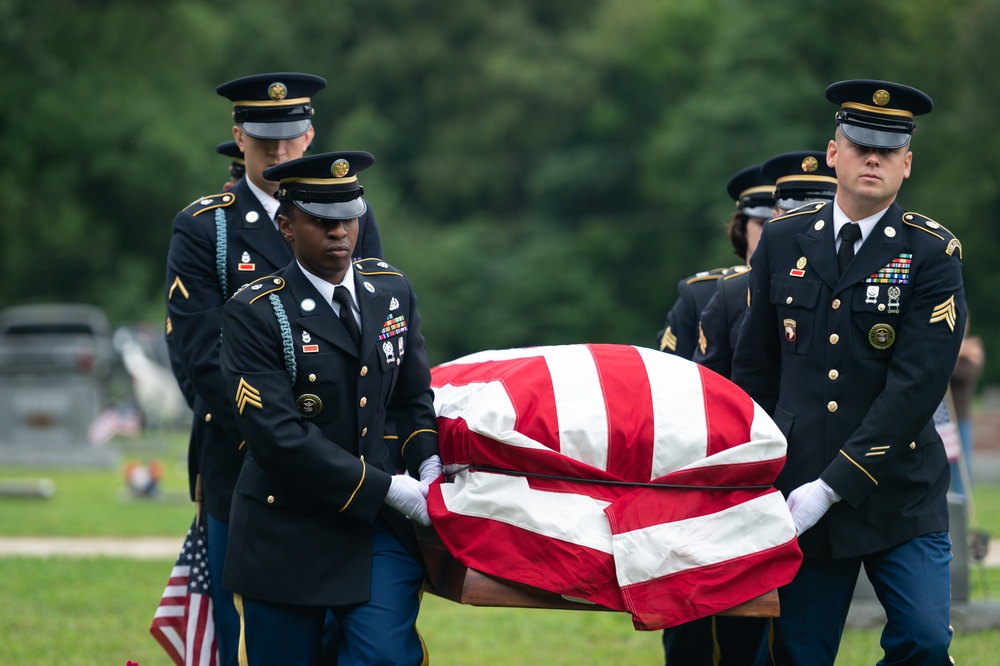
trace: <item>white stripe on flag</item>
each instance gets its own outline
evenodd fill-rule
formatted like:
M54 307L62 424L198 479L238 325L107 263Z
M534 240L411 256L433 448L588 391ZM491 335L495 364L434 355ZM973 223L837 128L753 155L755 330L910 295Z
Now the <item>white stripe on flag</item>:
M515 422L515 410L501 381L484 383L473 383L459 386L447 385L434 388L435 407L439 418L463 419L469 431L494 439L499 444L542 450L552 450L514 430Z
M613 540L618 582L623 587L652 580L675 573L739 558L787 543L795 536L794 526L782 495L776 491L709 515L655 525L615 535Z
M579 545L610 554L612 553L612 538L610 526L603 510L610 504L584 495L533 490L525 478L521 477L480 472L474 473L462 472L450 483L441 484L440 489L448 511L457 514L502 522L547 537Z
M582 344L549 348L545 356L551 378L555 399L557 420L560 436L560 452L564 455L601 470L606 470L608 461L608 417L600 378L592 355L587 347Z
M669 474L687 465L705 458L708 437L705 413L704 395L697 365L679 357L654 350L636 347L645 366L653 401L654 446L651 478L655 479Z

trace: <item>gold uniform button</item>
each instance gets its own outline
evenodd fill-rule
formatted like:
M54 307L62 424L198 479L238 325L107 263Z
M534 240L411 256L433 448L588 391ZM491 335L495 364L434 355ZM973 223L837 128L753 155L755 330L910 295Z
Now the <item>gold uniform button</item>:
M311 382L315 382L317 378L315 374L314 373L310 373L308 376L308 381Z
M368 368L367 366L363 366L360 371L360 376L365 377L368 372Z
M841 300L839 299L834 299L831 304L832 308L835 310L839 309L841 306Z
M839 340L839 335L837 334L831 334L829 338L830 343L835 345L838 344Z
M827 406L828 411L832 413L837 411L838 409L838 405L836 401L830 401Z
M915 442L911 442L909 446L911 450L913 450L917 447L916 446Z
M362 397L360 400L359 404L362 408L366 406L367 402L367 398L366 397Z
M790 304L789 305L793 303L793 298L792 296L788 296L786 299L786 304Z
M364 427L361 432L361 436L363 437L366 436L368 430L367 427Z
M267 503L272 504L275 502L275 499L273 495L269 495L267 498Z
M211 413L206 413L204 419L206 423L211 421L212 420L212 416Z
M828 374L829 379L834 381L838 379L839 377L839 372L835 369L831 369Z

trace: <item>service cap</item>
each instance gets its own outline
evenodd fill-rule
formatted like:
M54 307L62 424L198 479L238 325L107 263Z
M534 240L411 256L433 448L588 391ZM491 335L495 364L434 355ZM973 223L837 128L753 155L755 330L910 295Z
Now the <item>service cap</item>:
M326 80L316 75L290 72L282 72L247 76L224 83L216 88L216 93L233 101L233 119L247 135L260 139L291 139L305 134L310 126L314 111L311 102L311 97L327 86Z
M366 211L366 202L361 198L364 192L356 175L374 164L374 158L370 153L362 151L347 151L322 153L293 160L264 169L263 175L266 179L280 182L275 196L279 201L293 201L298 208L315 217L338 220L346 220L360 217Z
M846 138L859 145L878 148L895 149L907 145L916 127L912 117L930 112L933 107L933 100L920 90L909 86L880 80L859 79L843 81L831 84L825 91L826 99L841 106L836 115L836 121Z
M231 141L233 140L217 144L216 149L217 153L231 158L231 163L229 168L229 172L233 179L238 180L245 174L245 162L243 154L236 141Z
M772 216L774 204L774 183L763 175L759 163L744 168L734 174L730 179L727 185L727 190L731 198L736 202L736 206L745 214L750 217L767 219Z
M815 200L832 200L836 195L837 183L835 170L827 165L825 151L796 151L777 155L765 161L761 166L761 173L775 184L774 196L778 207L787 211Z

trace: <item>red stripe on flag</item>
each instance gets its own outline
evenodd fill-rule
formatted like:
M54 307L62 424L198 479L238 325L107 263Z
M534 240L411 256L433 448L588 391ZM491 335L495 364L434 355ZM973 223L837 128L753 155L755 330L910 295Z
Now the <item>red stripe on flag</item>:
M589 345L599 374L608 416L608 473L620 479L650 479L652 475L653 409L651 391L645 365L634 347L615 345Z

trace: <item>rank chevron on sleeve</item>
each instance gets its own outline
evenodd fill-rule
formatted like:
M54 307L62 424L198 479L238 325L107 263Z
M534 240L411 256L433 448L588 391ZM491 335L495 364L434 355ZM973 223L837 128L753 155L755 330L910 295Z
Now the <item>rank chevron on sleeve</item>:
M953 295L949 299L934 308L930 319L930 323L935 323L942 320L947 323L952 332L954 332L957 315L956 314L956 308Z
M236 395L236 399L240 414L242 415L245 406L249 404L262 410L262 403L259 391L247 383L245 379L241 378Z

